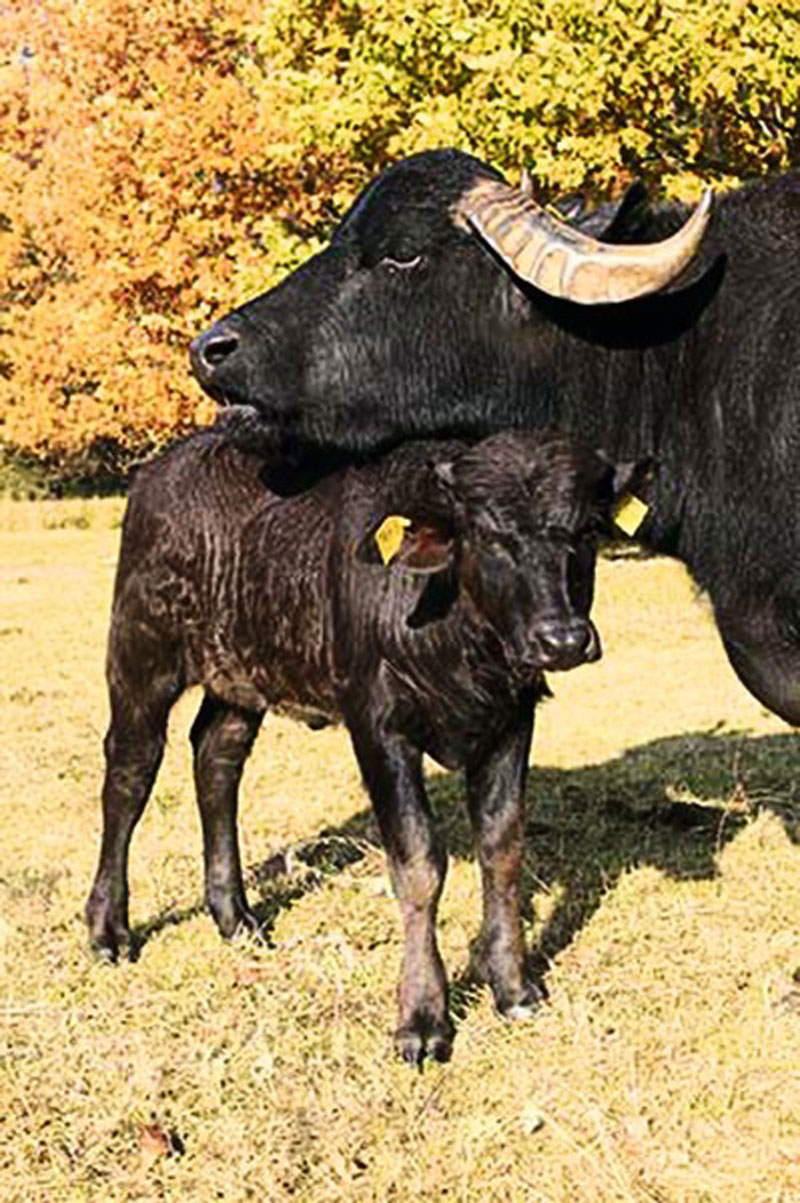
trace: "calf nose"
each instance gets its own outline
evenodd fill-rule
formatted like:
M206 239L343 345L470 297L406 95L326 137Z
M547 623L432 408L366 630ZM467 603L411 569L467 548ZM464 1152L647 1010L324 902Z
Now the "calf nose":
M580 618L544 620L537 628L537 641L542 654L543 662L542 667L554 670L565 670L587 661L597 660L600 656L600 645L596 630L590 622Z
M240 337L236 331L223 323L218 323L197 338L190 345L190 360L193 372L201 385L206 386L214 385L219 376L223 367L229 366L240 345Z

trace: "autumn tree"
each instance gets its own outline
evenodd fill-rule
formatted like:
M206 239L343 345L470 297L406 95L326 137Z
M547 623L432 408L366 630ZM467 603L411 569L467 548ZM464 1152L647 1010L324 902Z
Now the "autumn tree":
M701 180L724 183L792 164L798 145L800 14L794 4L707 0L497 0L413 0L401 7L376 0L231 0L135 4L128 0L25 0L4 13L0 39L0 432L5 448L25 451L69 471L77 464L117 463L158 446L212 412L187 372L187 340L218 315L276 279L317 247L360 186L388 161L427 146L455 145L472 150L513 174L525 162L544 197L574 188L607 195L636 175L673 194L695 196Z

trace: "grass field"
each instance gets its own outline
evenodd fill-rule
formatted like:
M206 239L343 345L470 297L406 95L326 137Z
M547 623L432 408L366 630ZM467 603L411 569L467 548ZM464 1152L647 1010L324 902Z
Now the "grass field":
M250 889L272 945L221 942L202 908L199 825L192 798L187 733L198 699L187 696L175 712L166 760L132 850L132 920L143 945L138 964L96 967L85 952L81 910L96 863L105 703L102 667L121 503L4 503L0 522L0 1200L270 1200L659 1201L800 1200L800 860L795 737L745 693L728 669L706 609L675 564L626 558L601 563L595 616L605 644L605 660L550 681L557 697L540 710L531 779L526 880L532 904L528 932L550 999L532 1022L511 1026L463 978L469 940L477 927L480 895L456 776L435 774L431 786L453 854L440 920L441 945L453 980L458 1029L453 1061L418 1073L395 1061L391 1049L400 925L345 734L267 720L246 774L240 826Z

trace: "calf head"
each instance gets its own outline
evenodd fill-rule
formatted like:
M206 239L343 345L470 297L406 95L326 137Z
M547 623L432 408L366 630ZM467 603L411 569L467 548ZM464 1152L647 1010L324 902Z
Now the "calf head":
M566 670L601 657L600 639L589 615L593 597L597 536L611 531L613 507L620 494L643 486L648 464L614 466L602 454L580 447L560 434L548 432L507 432L488 438L452 458L429 464L433 487L422 507L410 500L406 522L388 568L426 574L430 581L408 620L415 627L445 616L458 595L475 619L490 627L500 644L511 676L523 683L542 670Z

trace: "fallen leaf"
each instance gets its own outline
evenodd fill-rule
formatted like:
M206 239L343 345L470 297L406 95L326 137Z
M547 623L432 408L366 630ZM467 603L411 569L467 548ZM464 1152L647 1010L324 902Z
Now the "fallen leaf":
M523 1106L521 1114L521 1123L523 1131L526 1135L533 1135L544 1127L546 1121L544 1113L536 1104L529 1102Z
M236 982L241 985L250 985L262 980L268 976L269 971L266 966L246 966L237 970L236 975Z
M139 1144L142 1154L149 1159L169 1156L172 1151L172 1143L169 1135L159 1124L139 1125Z

